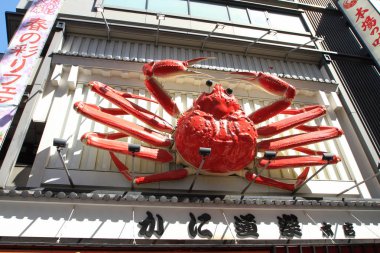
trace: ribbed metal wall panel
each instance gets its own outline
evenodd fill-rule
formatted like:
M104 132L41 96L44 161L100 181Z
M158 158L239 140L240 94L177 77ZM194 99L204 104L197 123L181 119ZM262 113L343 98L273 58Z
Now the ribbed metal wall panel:
M336 1L332 0L299 0L300 3L303 3L313 5L324 7L328 7L336 9L338 9L337 6Z
M282 77L305 80L331 83L335 83L335 80L331 80L327 73L319 69L318 65L314 64L303 63L258 57L233 54L224 52L194 49L160 45L156 46L148 43L117 40L113 40L107 41L106 39L86 37L75 35L68 35L62 48L56 53L67 55L71 55L87 57L113 59L117 60L145 62L156 60L172 58L185 60L200 57L213 57L212 59L198 63L195 67L213 70L228 71L260 71L267 72Z
M347 61L338 61L334 62L334 67L339 74L346 89L349 93L352 100L361 114L364 124L367 125L370 134L374 140L376 146L379 150L380 136L380 118L379 114L380 106L379 102L380 92L380 77L374 66L362 63L356 63L347 59ZM316 35L324 38L322 45L325 50L333 51L354 56L359 56L368 57L368 51L362 46L349 26L342 13L335 11L326 10L315 8L316 9L304 11L316 31ZM302 2L311 4L325 1L311 0L302 0ZM337 1L328 1L332 3Z
M367 56L365 51L347 24L347 22L342 16L342 15L336 12L314 11L306 11L306 14L312 24L317 36L324 38L322 42L324 49L330 51L334 51L346 54L362 56Z
M379 101L380 95L380 76L374 66L367 65L344 61L335 61L334 65L341 77L343 83L346 89L350 94L353 101L362 115L364 121L369 128L369 130L374 139L376 145L379 153L380 143L380 105Z

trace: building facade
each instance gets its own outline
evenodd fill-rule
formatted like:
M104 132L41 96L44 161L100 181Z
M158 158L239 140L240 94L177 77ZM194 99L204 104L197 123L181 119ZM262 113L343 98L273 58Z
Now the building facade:
M36 247L40 250L90 250L163 251L167 250L196 251L301 252L378 252L380 235L379 208L380 185L377 179L378 161L378 124L375 100L379 78L377 66L348 27L336 1L231 1L152 0L130 1L106 0L65 0L40 58L40 64L27 89L29 96L22 103L2 151L4 157L1 168L0 242L5 247ZM97 105L97 111L119 112L115 104L91 90L91 80L103 83L132 103L132 107L147 115L154 113L177 129L177 120L161 107L144 85L145 76L142 69L145 64L167 59L184 61L208 57L194 64L186 75L158 79L182 113L191 108L200 95L212 92L207 80L222 84L228 94L232 91L242 109L247 115L273 104L279 98L259 88L245 77L230 72L261 72L282 79L296 88L296 94L288 114L279 114L255 126L259 128L290 118L290 112L316 105L326 107L326 113L307 122L307 126L343 129L343 136L301 146L322 160L319 165L269 170L271 161L264 149L244 168L258 176L250 183L244 176L230 175L218 176L202 173L203 162L209 157L198 155L202 165L193 167L195 174L181 179L136 185L126 179L161 173L174 173L184 168L178 153L168 162L143 159L129 147L156 146L124 134L115 148L125 147L122 153L112 152L87 145L80 138L88 132L109 133L120 129L112 124L118 120L107 119L108 125L93 120L77 112L78 102ZM19 14L7 14L8 27L15 26L31 3L21 0L17 7ZM290 146L283 150L269 148L278 158L305 155L305 150ZM119 118L148 129L147 122L124 111ZM291 187L286 190L262 184L263 177L286 183ZM270 138L283 138L302 133L302 129L293 127ZM227 162L240 152L215 153ZM340 157L340 162L330 162L328 153ZM227 123L219 123L218 129L227 131ZM175 135L163 133L163 137L173 140ZM165 149L173 153L179 143ZM363 81L367 90L356 86ZM189 138L188 147L198 140ZM306 181L300 180L308 169ZM109 88L99 88L100 94ZM269 138L259 137L262 142Z

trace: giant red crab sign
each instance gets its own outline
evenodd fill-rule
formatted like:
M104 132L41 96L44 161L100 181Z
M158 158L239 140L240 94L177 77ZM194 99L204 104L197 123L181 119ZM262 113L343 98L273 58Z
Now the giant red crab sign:
M300 109L288 109L294 99L296 92L294 87L277 77L265 73L247 72L241 72L233 73L242 75L246 81L259 86L266 91L281 98L276 101L248 115L243 111L233 94L231 89L224 89L221 84L214 84L210 81L206 84L213 85L212 91L202 93L194 102L192 107L185 112L181 113L177 106L156 78L161 78L198 73L188 69L189 65L208 58L197 58L188 61L164 60L144 64L145 85L156 101L128 93L118 91L104 84L94 81L89 83L90 89L119 107L117 108L103 108L96 105L76 102L74 106L75 110L83 115L118 131L114 133L87 133L82 136L82 142L88 145L110 151L112 159L121 173L129 180L133 180L137 184L171 180L179 180L195 173L202 163L201 174L216 175L237 175L258 183L292 191L306 180L309 168L308 166L323 165L328 162L322 159L323 152L311 150L302 146L342 136L342 130L328 126L305 126L307 122L324 115L326 111L324 107L318 105L305 107ZM132 154L138 157L164 163L173 162L183 164L182 168L166 172L135 178L126 166L115 156L114 152L131 155L127 143L117 140L127 136L131 136L153 147L141 147L140 151ZM290 184L255 174L248 166L254 160L256 168L276 169L302 167L306 166L303 172L299 175L295 184ZM179 119L175 128L162 118L128 100L128 98L141 99L159 103L167 113ZM269 150L278 152L287 149L293 149L305 154L296 156L278 156L269 163L264 157L257 157L258 153ZM267 138L295 127L304 133L258 141L258 138ZM256 129L255 125L279 114L291 115L277 122ZM130 114L147 124L155 130L144 127L117 117L123 114ZM211 148L212 152L204 161L198 152L201 147ZM335 155L330 163L337 163L341 159Z

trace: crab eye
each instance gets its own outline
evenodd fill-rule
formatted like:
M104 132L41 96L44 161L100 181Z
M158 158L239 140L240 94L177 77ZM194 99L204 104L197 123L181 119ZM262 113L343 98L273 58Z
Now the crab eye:
M230 88L228 88L224 91L229 95L231 95L233 92L234 91Z
M211 80L207 80L206 83L207 86L210 87L213 85L213 81Z

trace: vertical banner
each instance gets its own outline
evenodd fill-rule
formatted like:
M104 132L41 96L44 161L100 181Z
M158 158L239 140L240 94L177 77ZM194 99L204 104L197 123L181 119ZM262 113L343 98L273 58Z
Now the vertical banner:
M14 35L0 63L0 149L4 140L25 90L27 85L30 81L33 69L35 66L52 28L54 24L61 5L64 0L34 0L25 15L18 29Z
M380 0L339 0L338 5L339 3L340 8L349 20L352 25L363 41L379 66L380 66L380 16L379 11L376 7L380 6Z

